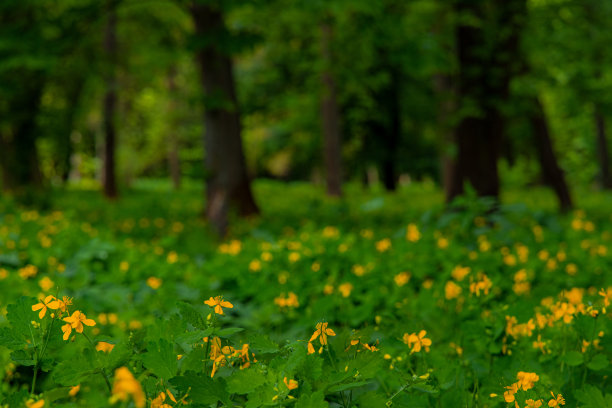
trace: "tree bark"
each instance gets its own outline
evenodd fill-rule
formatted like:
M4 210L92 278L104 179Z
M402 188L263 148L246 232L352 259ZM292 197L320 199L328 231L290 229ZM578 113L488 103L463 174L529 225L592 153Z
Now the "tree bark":
M500 186L497 163L505 130L505 119L501 107L509 99L509 84L521 65L519 41L526 14L526 0L496 0L490 4L481 0L456 0L456 11L458 15L472 15L480 24L459 24L457 28L457 50L459 63L458 88L459 105L465 112L456 129L458 151L457 166L458 175L455 179L455 184L448 190L452 192L450 199L463 192L463 182L468 181L479 196L488 196L498 199ZM492 47L489 40L495 41Z
M328 23L323 23L321 27L322 41L321 46L322 56L325 66L321 78L323 92L321 102L321 111L324 159L326 171L326 183L328 195L338 197L342 195L341 152L340 115L337 99L336 83L331 68L333 65L331 48L332 36L332 26Z
M534 109L530 118L533 131L534 140L544 180L555 192L559 201L560 207L563 212L566 212L572 208L573 204L571 196L564 174L557 161L544 110L541 102L538 98L534 98L533 103Z
M116 199L117 193L115 167L116 129L115 122L117 98L117 87L115 70L117 57L117 42L116 31L117 17L115 9L109 2L107 23L106 21L104 44L104 50L107 60L107 70L105 82L106 88L103 105L104 148L103 151L103 175L102 179L104 195L110 199Z
M11 99L11 107L12 125L0 135L0 165L2 169L2 187L5 192L18 193L31 188L38 188L42 186L42 174L40 170L38 155L36 147L36 118L40 109L40 100L43 88L43 81L36 78L31 78L23 83L23 87L15 97Z
M612 189L612 176L610 172L610 160L605 119L598 107L596 105L595 110L595 122L596 126L597 148L598 159L600 166L599 180L602 188L605 189Z
M168 113L170 117L170 132L168 135L168 162L169 170L174 190L180 189L181 181L181 176L179 152L179 144L178 135L176 129L176 105L175 98L177 97L176 93L177 89L175 80L176 74L176 67L172 67L169 72L167 82L171 100L168 107Z
M248 216L259 212L251 191L251 187L247 172L241 136L241 127L231 59L212 40L215 36L227 32L221 11L209 5L196 3L191 6L190 10L196 29L196 35L207 44L197 51L197 60L206 101L204 120L205 130L204 138L205 156L205 168L207 173L206 198L206 216L220 235L227 233L229 207L235 207L241 216Z

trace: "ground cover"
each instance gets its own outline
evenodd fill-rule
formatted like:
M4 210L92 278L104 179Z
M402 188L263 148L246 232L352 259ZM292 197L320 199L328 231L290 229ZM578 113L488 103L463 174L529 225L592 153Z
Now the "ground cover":
M265 212L261 218L234 223L229 239L218 242L199 218L202 194L197 188L171 193L145 184L111 206L94 192L78 190L54 194L47 210L33 210L2 201L0 214L0 402L11 407L199 406L392 407L505 407L572 406L595 408L611 406L612 300L612 223L607 196L592 194L579 211L563 216L556 214L546 199L506 205L484 217L487 201L465 201L455 211L443 212L438 192L424 184L390 196L350 189L343 201L329 201L311 186L259 183L256 190ZM525 198L508 196L506 203Z

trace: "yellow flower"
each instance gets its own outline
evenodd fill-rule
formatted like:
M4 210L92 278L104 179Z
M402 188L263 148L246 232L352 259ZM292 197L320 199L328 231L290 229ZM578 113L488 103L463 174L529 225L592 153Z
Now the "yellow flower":
M553 398L548 402L548 406L551 407L556 407L561 405L565 405L565 401L562 395L560 394L559 394L555 397L554 393L551 390L551 394Z
M283 380L288 389L291 390L298 388L298 383L297 381L292 379L288 380L287 377L284 377L284 380Z
M504 387L508 390L504 392L504 400L509 403L515 401L515 397L514 395L518 390L518 383L514 383L514 384Z
M517 374L518 384L521 389L525 391L530 389L534 387L534 383L538 381L539 381L539 376L535 373L525 372L519 371Z
M171 264L176 263L178 259L178 254L174 251L170 251L167 256L167 262Z
M113 349L115 346L116 345L106 342L101 341L97 343L95 348L96 348L97 351L102 351L106 353L110 353Z
M45 276L39 281L39 285L43 291L49 291L54 285L54 283L49 277Z
M376 242L376 248L378 252L385 252L391 248L391 243L390 239L386 238Z
M45 315L48 308L55 309L51 306L56 299L54 296L50 295L43 300L39 303L32 306L32 311L35 311L40 310L39 314L39 318L42 319Z
M210 307L214 307L214 312L218 314L223 315L224 313L222 307L229 308L233 308L233 304L227 301L223 300L223 296L218 296L214 297L210 297L210 299L206 301L203 302Z
M471 271L470 267L463 267L459 265L452 270L451 274L454 279L458 281L462 281L470 272Z
M403 341L411 348L411 354L415 352L420 352L423 348L427 352L429 352L429 347L432 343L431 339L425 337L427 332L425 330L421 330L418 334L414 333L411 334L405 333L403 337Z
M335 332L330 328L328 328L328 322L321 322L317 323L315 332L314 332L309 341L309 345L313 341L318 338L322 346L328 344L328 336L336 336Z
M45 401L44 400L45 399L34 402L33 400L28 400L26 403L26 407L29 408L41 408L45 405Z
M155 277L151 276L153 277L149 277L146 282L148 286L152 288L153 290L157 290L161 285L162 284L162 280L159 278Z
M441 249L446 249L449 245L449 240L443 237L439 237L437 241L437 246Z
M448 301L449 300L456 298L461 294L462 290L462 288L454 282L452 281L448 281L445 286L445 297Z
M77 310L69 317L62 319L68 323L62 327L62 331L64 332L63 339L67 340L71 333L72 329L75 329L76 332L81 333L83 332L83 325L91 326L95 326L95 321L91 319L87 319L86 315Z
M415 224L412 223L407 226L406 237L406 239L411 242L416 242L421 239L421 235L418 228Z
M256 272L260 270L261 268L261 261L257 260L259 259L253 259L249 264L249 270L253 272Z
M394 277L394 281L398 287L404 286L407 282L408 283L411 277L410 273L406 272L401 272Z
M68 395L74 397L80 390L81 386L80 384L75 386L74 386L70 388Z
M537 408L541 407L542 403L543 403L541 399L536 400L530 399L528 399L524 402L527 404L525 408Z
M114 403L118 401L122 401L126 402L131 396L137 408L143 408L145 405L145 395L139 382L134 377L127 367L121 367L116 370L112 392L111 403Z
M175 398L171 392L167 388L166 392L161 392L158 396L158 397L151 401L151 408L172 408L172 405L164 403L167 397L176 404L177 402Z
M350 294L353 288L353 285L350 283L344 283L340 285L339 285L338 289L341 293L343 297L347 298Z

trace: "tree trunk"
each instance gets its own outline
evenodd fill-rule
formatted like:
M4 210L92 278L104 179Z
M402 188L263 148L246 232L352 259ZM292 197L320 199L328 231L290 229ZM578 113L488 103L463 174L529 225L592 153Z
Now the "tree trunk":
M117 98L117 89L115 69L117 57L117 45L116 30L117 18L115 9L109 2L108 13L108 17L105 30L104 49L107 58L106 91L104 96L103 113L104 140L103 159L103 175L102 179L104 195L110 199L115 199L117 195L115 164L116 132L115 121Z
M508 101L510 81L523 64L519 47L520 36L526 15L526 0L497 0L490 3L482 0L456 0L456 11L458 15L470 15L478 20L480 24L460 24L457 28L457 48L459 64L458 87L459 106L466 111L456 129L458 150L457 169L459 173L455 180L455 185L449 189L452 193L450 199L463 192L463 184L466 180L472 185L478 196L488 196L499 199L499 179L497 163L505 130L505 123L502 105ZM489 40L495 41L492 47Z
M393 68L389 68L390 76L390 81L383 93L384 99L381 106L386 107L386 112L388 119L387 131L384 140L385 150L381 169L383 185L387 191L395 191L397 187L398 176L396 166L398 151L400 146L401 130L400 86L400 79L398 71Z
M598 158L600 166L600 172L599 176L602 189L612 189L612 178L610 171L609 151L606 130L606 125L604 117L597 106L595 108L595 118L597 142L597 146Z
M321 101L321 112L323 141L324 159L326 172L327 195L338 197L342 195L341 185L342 181L341 168L341 149L340 116L337 100L336 84L331 69L333 65L331 48L332 36L332 27L328 22L321 25L322 42L321 46L322 52L322 56L325 66L321 77L323 93Z
M2 169L3 190L7 192L20 193L31 188L38 188L42 186L42 178L36 146L36 118L40 109L40 99L42 94L43 84L42 80L31 79L24 82L22 91L11 100L12 124L0 137L0 165Z
M565 212L571 209L573 205L570 192L565 179L564 174L557 161L543 106L539 99L535 98L532 104L534 109L530 118L534 137L535 144L544 180L555 192L559 201L561 210Z
M175 101L177 90L175 79L176 75L176 67L172 67L168 74L168 89L170 96L170 102L168 108L168 112L170 124L170 132L168 135L168 164L174 190L180 189L181 181L181 177L179 151L179 144L178 135L176 130L177 126L175 115L176 115L176 103Z
M220 11L208 5L198 3L191 6L190 10L196 29L196 35L200 38L207 38L206 45L198 50L197 57L206 102L204 119L205 127L204 141L205 153L205 166L207 174L206 203L206 216L221 236L227 232L229 207L235 207L240 215L245 216L255 214L259 212L251 191L251 187L247 172L241 136L241 128L231 59L210 38L226 31L223 16Z

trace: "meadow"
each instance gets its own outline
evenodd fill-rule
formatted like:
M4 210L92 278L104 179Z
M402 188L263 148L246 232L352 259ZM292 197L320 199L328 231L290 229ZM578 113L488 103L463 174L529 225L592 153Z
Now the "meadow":
M46 210L34 210L5 199L0 206L0 407L289 407L302 408L337 407L612 407L612 273L612 196L599 193L579 194L579 210L563 216L555 211L550 191L508 192L499 208L482 199L464 199L448 210L442 206L441 193L428 184L413 184L392 195L348 185L344 199L330 199L312 185L258 181L255 191L264 215L256 219L234 220L227 240L214 237L200 217L203 195L197 184L172 193L164 184L141 181L114 203L106 202L97 191L78 189L50 194Z

